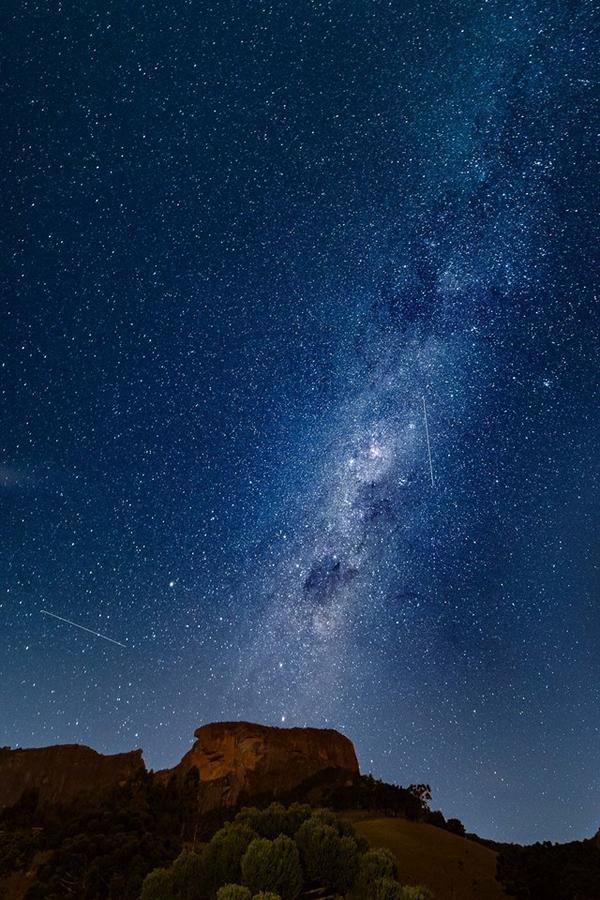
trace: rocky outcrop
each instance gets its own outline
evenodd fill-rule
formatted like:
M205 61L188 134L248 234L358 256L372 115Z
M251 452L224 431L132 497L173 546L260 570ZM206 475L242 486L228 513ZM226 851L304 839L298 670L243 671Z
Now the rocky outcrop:
M67 803L83 794L98 796L130 778L145 768L141 750L112 755L104 755L86 746L73 744L27 749L0 748L0 810L17 802L25 790L34 789L38 791L41 805Z
M359 773L354 747L350 740L337 731L313 728L280 728L242 722L206 724L195 731L195 744L175 768L156 773L156 779L166 784L174 778L184 796L189 791L197 791L193 780L185 779L194 768L198 773L197 797L200 809L204 812L258 799L282 797L322 773L329 785L345 783ZM82 745L57 745L33 749L0 748L0 809L13 805L28 789L36 789L41 805L64 804L84 794L96 797L145 770L141 750L106 756Z
M163 773L163 777L175 776L180 784L195 766L199 775L199 802L203 811L236 804L241 800L250 800L254 797L280 797L317 775L326 771L339 780L349 780L360 772L352 741L336 731L327 729L272 727L244 722L206 724L195 731L196 743L174 769Z

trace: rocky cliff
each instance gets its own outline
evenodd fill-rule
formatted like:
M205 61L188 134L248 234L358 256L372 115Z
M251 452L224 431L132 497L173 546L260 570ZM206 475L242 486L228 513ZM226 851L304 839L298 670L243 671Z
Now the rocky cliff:
M281 797L320 773L327 772L332 783L342 783L360 772L352 742L337 731L313 728L280 728L242 722L225 722L202 726L195 732L196 742L176 767L156 773L155 777L164 784L174 778L183 791L192 790L186 784L186 776L194 767L199 775L198 802L202 812L250 801L254 798ZM81 745L59 745L34 749L0 748L0 809L15 803L26 789L37 789L42 805L66 803L83 794L97 796L145 770L141 750L107 756Z
M0 809L15 803L26 789L37 789L41 804L67 803L83 794L98 796L115 786L126 781L138 772L145 769L141 750L112 755L103 755L88 747L74 744L28 749L0 748Z
M352 742L337 731L313 728L279 728L243 722L228 722L205 725L195 731L196 742L175 768L163 773L163 777L174 775L180 783L194 766L198 770L200 783L200 805L203 810L235 805L239 801L261 796L282 796L319 773L329 770L343 780L358 774L359 768Z

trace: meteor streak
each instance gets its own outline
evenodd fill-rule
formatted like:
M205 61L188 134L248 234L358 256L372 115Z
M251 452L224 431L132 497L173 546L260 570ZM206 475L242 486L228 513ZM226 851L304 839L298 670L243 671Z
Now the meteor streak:
M425 427L428 456L431 481L432 487L434 487L434 477L432 465L432 461L430 441L425 397L423 395L423 407Z
M50 616L72 626L76 627L89 633L126 649L127 649L126 645L107 636L92 630L82 625L45 610L41 610L40 612L45 615Z

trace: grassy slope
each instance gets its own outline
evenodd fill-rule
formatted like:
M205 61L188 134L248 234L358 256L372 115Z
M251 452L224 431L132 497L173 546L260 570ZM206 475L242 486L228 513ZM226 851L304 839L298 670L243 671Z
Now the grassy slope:
M353 824L358 833L368 840L371 845L387 847L397 856L401 881L408 884L424 884L432 890L437 900L506 900L507 896L495 880L496 853L484 846L433 826L397 818L378 817L377 814L351 813L344 814Z

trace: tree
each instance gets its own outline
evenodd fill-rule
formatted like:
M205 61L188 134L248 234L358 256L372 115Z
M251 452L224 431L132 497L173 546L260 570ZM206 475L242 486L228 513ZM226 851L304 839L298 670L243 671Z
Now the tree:
M298 848L292 840L284 834L272 841L262 838L257 838L250 843L241 862L242 882L254 892L271 891L280 893L282 900L293 900L299 895L303 881Z
M431 789L429 784L412 784L408 786L407 791L417 798L424 805L431 800Z
M413 820L420 820L426 815L428 808L427 802L431 797L429 785L413 785L408 788L383 782L370 775L354 778L352 784L336 787L327 794L327 805L339 810L351 808L366 809L376 809L382 812L387 816L400 816Z
M252 900L281 900L281 895L270 892L260 892L253 896Z
M505 892L521 900L566 900L600 898L600 844L593 839L557 845L547 842L525 846L509 845L502 847L498 855L496 877L503 885Z
M443 814L440 810L434 810L427 813L425 817L425 820L427 823L440 828L445 828L447 823Z
M451 818L446 821L445 829L449 831L460 836L465 836L465 828L462 822L457 818Z

